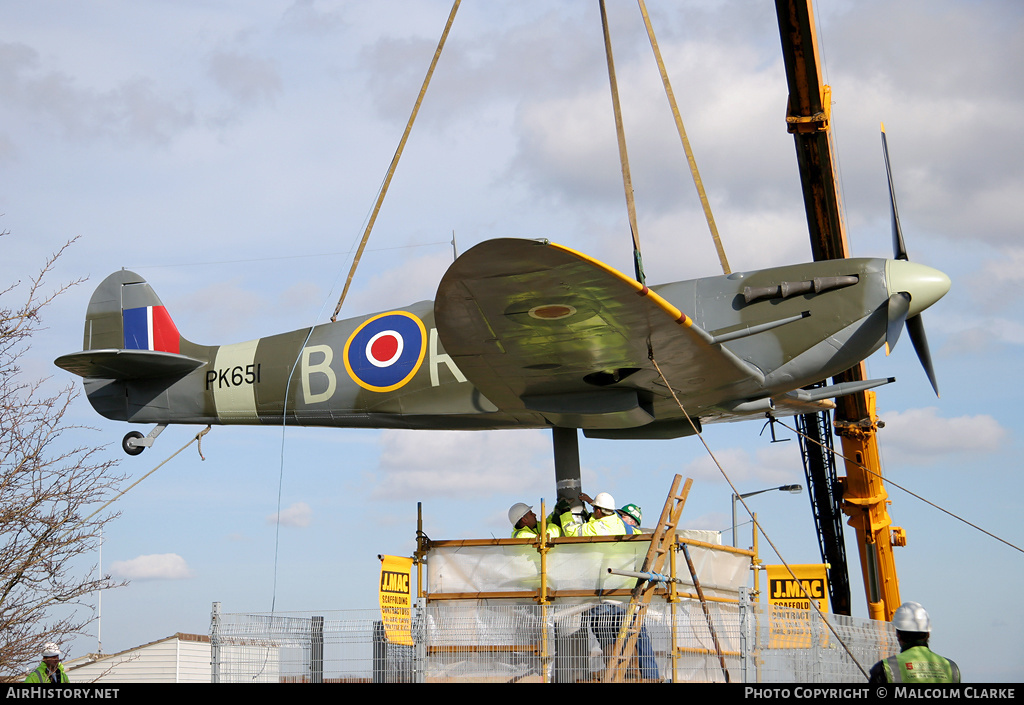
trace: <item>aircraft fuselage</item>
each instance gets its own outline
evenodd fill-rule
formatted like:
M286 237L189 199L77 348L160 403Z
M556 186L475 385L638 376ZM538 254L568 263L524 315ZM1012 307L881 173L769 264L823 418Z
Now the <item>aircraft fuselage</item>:
M89 306L83 352L58 358L58 364L84 377L89 400L104 417L136 423L227 424L282 424L343 427L431 429L485 429L569 426L608 432L645 426L666 428L665 436L685 435L669 428L685 418L649 358L658 362L690 417L707 422L733 420L775 408L783 413L800 413L823 402L803 403L788 393L836 374L869 356L885 343L891 267L904 268L909 263L880 259L851 259L793 265L671 283L650 289L690 320L685 347L675 348L675 333L665 336L660 320L647 332L613 304L613 294L593 295L604 307L592 306L578 292L556 304L505 306L509 330L502 333L492 313L488 335L461 338L462 288L441 286L438 305L425 300L404 308L227 345L202 346L180 337L177 346L153 347L159 336L159 317L151 313L149 343L128 342L129 312L163 310L158 298L139 276L123 270L103 280ZM919 279L945 277L934 270L911 264ZM552 267L546 276L558 287L558 276L580 279ZM472 303L466 311L486 311L486 302ZM515 375L501 367L515 364Z

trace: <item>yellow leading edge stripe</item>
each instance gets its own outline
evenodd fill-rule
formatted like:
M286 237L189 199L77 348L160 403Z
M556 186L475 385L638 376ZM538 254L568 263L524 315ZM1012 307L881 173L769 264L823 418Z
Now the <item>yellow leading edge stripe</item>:
M637 281L606 264L587 255L568 247L552 242L547 243L553 247L568 253L605 271L626 283L636 290L639 295L648 297L674 319L678 323L689 328L693 324L693 320L655 292Z

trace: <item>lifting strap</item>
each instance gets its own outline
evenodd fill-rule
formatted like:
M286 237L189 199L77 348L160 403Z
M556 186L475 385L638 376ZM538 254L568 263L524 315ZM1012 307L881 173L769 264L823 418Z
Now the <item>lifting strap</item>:
M731 269L713 217L711 209L683 123L662 57L646 7L644 0L638 0L640 9L648 35L659 69L665 90L692 175L724 274L731 274Z
M629 221L633 243L634 262L636 278L640 284L646 286L641 255L633 191L616 79L612 52L611 41L604 0L600 0L600 8L612 99L616 126L617 137L621 168Z
M335 322L343 304L378 214L401 156L443 48L460 4L462 0L455 0L445 27L438 44L401 140L392 160L383 184L378 194L378 198L359 245L338 303L330 320Z

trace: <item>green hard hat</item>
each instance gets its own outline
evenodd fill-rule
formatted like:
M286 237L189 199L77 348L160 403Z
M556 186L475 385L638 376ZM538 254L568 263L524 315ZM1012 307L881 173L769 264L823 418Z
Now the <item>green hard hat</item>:
M642 510L638 505L630 503L619 510L621 512L628 515L636 521L638 526L642 521Z

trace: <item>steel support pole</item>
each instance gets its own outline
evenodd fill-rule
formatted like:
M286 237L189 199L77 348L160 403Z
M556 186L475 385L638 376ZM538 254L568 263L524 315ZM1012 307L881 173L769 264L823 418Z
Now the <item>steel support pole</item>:
M579 454L578 430L574 428L553 427L552 432L557 498L575 502L582 490Z

